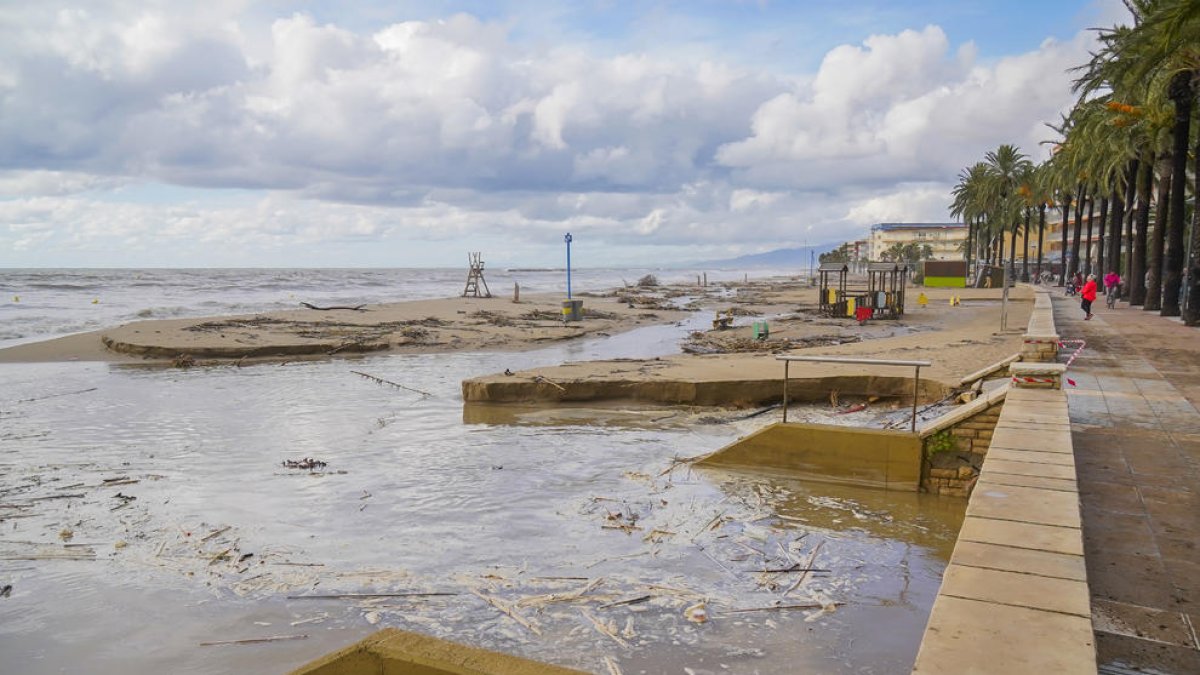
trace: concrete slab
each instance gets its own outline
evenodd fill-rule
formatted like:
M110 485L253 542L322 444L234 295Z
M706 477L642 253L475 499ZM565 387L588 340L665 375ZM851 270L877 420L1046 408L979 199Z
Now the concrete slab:
M1038 463L1074 467L1075 463L1073 455L1069 453L1048 452L1014 449L1003 447L997 447L993 445L988 452L988 457L996 459Z
M1049 577L1017 572L956 565L952 565L946 569L940 594L954 597L993 602L1005 605L1033 608L1091 618L1087 581Z
M1075 528L966 516L958 540L1009 546L1083 556L1084 552L1080 530Z
M1073 493L1077 493L1077 484L1074 478L1050 478L1046 477L1008 474L985 470L981 475L981 483L986 482L991 484L1056 490Z
M956 565L1020 572L1083 582L1086 581L1086 572L1085 561L1083 556L966 541L959 541L955 547L950 563Z
M922 644L913 671L922 675L960 675L964 673L994 674L1033 673L1054 673L1058 675L1092 675L1096 673L1094 640L1090 620L1079 616L953 597L941 596L935 602L927 632L927 638Z
M1049 464L1042 462L1033 462L1009 460L989 454L983 466L983 474L1001 474L1042 477L1075 481L1075 471L1072 466L1064 465Z
M1015 428L998 424L997 429L993 436L993 446L1002 441L1005 447L1034 448L1048 451L1071 452L1071 435L1069 430L1038 430Z
M968 516L1009 520L1046 525L1069 527L1081 527L1077 495L1073 492L996 484L982 480L976 486L966 512Z

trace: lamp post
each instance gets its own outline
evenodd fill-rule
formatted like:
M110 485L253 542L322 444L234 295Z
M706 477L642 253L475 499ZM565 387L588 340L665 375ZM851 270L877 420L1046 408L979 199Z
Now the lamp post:
M571 234L567 233L565 236L566 250L566 264L567 286L567 292L568 300L572 299L571 286L571 256L570 251L571 243L573 239Z

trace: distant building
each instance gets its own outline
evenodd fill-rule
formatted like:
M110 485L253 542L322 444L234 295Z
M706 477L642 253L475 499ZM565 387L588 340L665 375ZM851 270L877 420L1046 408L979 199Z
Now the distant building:
M959 260L964 258L962 247L967 237L967 227L960 223L881 223L872 226L869 238L868 254L869 260L876 261L882 260L882 254L896 244L904 245L911 243L919 245L929 245L933 253L932 260Z

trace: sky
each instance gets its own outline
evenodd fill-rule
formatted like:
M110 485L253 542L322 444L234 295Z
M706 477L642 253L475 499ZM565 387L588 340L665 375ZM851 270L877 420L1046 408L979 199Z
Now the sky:
M465 267L468 251L480 251L490 266L562 266L569 231L573 264L584 267L661 266L854 240L878 222L948 221L947 205L959 172L1002 143L1015 144L1037 162L1046 159L1051 123L1073 104L1070 68L1086 62L1096 27L1129 22L1120 0L679 0L457 0L210 0L206 2L127 0L69 2L0 2L0 267Z

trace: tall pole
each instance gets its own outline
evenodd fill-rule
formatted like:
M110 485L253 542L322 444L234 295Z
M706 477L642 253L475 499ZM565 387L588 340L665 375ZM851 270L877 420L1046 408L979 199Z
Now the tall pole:
M565 235L566 251L566 264L567 286L567 292L568 300L572 299L571 286L571 256L570 252L571 248L572 236L569 232Z

